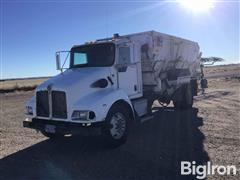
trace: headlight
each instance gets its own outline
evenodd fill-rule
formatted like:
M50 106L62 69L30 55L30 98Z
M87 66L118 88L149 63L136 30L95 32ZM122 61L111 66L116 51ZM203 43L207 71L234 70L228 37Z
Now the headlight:
M91 111L85 111L75 110L74 112L73 110L72 117L71 115L72 120L85 120L94 119L95 117L95 113Z
M33 108L29 106L26 106L26 114L29 115L33 115Z

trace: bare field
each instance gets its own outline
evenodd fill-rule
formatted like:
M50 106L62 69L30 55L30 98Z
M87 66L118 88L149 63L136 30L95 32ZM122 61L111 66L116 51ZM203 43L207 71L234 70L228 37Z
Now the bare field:
M31 78L27 79L21 79L9 80L1 81L0 84L0 89L10 89L16 87L24 87L35 86L41 83L46 80L48 79L46 78Z
M34 93L31 91L0 94L1 102L0 127L0 179L70 179L104 180L121 179L134 179L138 180L143 179L196 179L192 176L184 177L180 175L180 161L196 161L197 165L201 165L209 161L216 165L236 165L239 169L240 165L240 89L239 76L240 70L239 65L229 65L231 66L205 68L206 74L210 75L215 73L224 75L227 73L228 77L209 78L209 87L206 91L206 94L195 97L194 109L183 111L175 111L172 107L166 108L156 107L158 111L153 119L145 123L140 127L134 130L126 144L118 148L110 150L106 148L102 139L97 137L91 137L87 138L79 137L70 137L55 142L48 139L33 130L23 128L22 123L24 116L24 107L26 100ZM209 176L208 179L239 179L239 176ZM234 76L228 75L234 71Z
M229 65L223 65L213 66L209 66L204 68L206 75L206 76L215 74L216 73L220 73L224 74L225 72L229 73L231 72L233 74L238 74L239 76L240 71L239 73L240 69L240 64L231 64Z

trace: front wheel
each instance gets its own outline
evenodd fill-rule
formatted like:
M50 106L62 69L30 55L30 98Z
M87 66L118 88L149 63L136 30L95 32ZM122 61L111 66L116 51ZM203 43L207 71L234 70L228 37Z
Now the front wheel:
M103 129L103 134L110 145L114 146L115 147L121 145L126 142L129 128L130 117L128 112L124 106L120 105L116 104L118 105L115 105L110 109L106 118L106 125Z

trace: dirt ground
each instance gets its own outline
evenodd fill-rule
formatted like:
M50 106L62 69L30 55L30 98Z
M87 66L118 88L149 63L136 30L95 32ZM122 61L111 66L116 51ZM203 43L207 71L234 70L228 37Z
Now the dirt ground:
M11 179L25 180L32 179L36 180L41 179L65 179L69 180L76 179L92 180L133 179L139 180L154 179L195 179L195 176L180 176L180 161L196 161L196 165L202 165L209 161L216 165L235 165L240 168L240 100L240 70L239 65L232 65L230 66L225 66L206 68L206 75L213 77L209 79L209 87L204 95L200 95L195 98L194 108L190 110L180 111L175 111L172 107L166 108L155 107L158 111L153 119L143 124L132 132L126 144L116 149L108 149L104 144L104 140L99 137L69 137L62 140L54 141L49 140L39 133L22 127L22 122L24 119L25 103L30 96L32 96L33 92L20 92L5 94L0 94L1 107L0 122L0 179L6 180ZM239 179L239 176L224 176L216 175L206 177L209 179Z

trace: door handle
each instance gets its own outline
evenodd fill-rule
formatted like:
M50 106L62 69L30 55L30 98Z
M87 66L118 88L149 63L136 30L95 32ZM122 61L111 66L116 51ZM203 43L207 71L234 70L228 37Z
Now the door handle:
M128 67L127 65L117 65L115 66L118 72L126 72Z
M134 85L134 91L137 91L137 85Z

